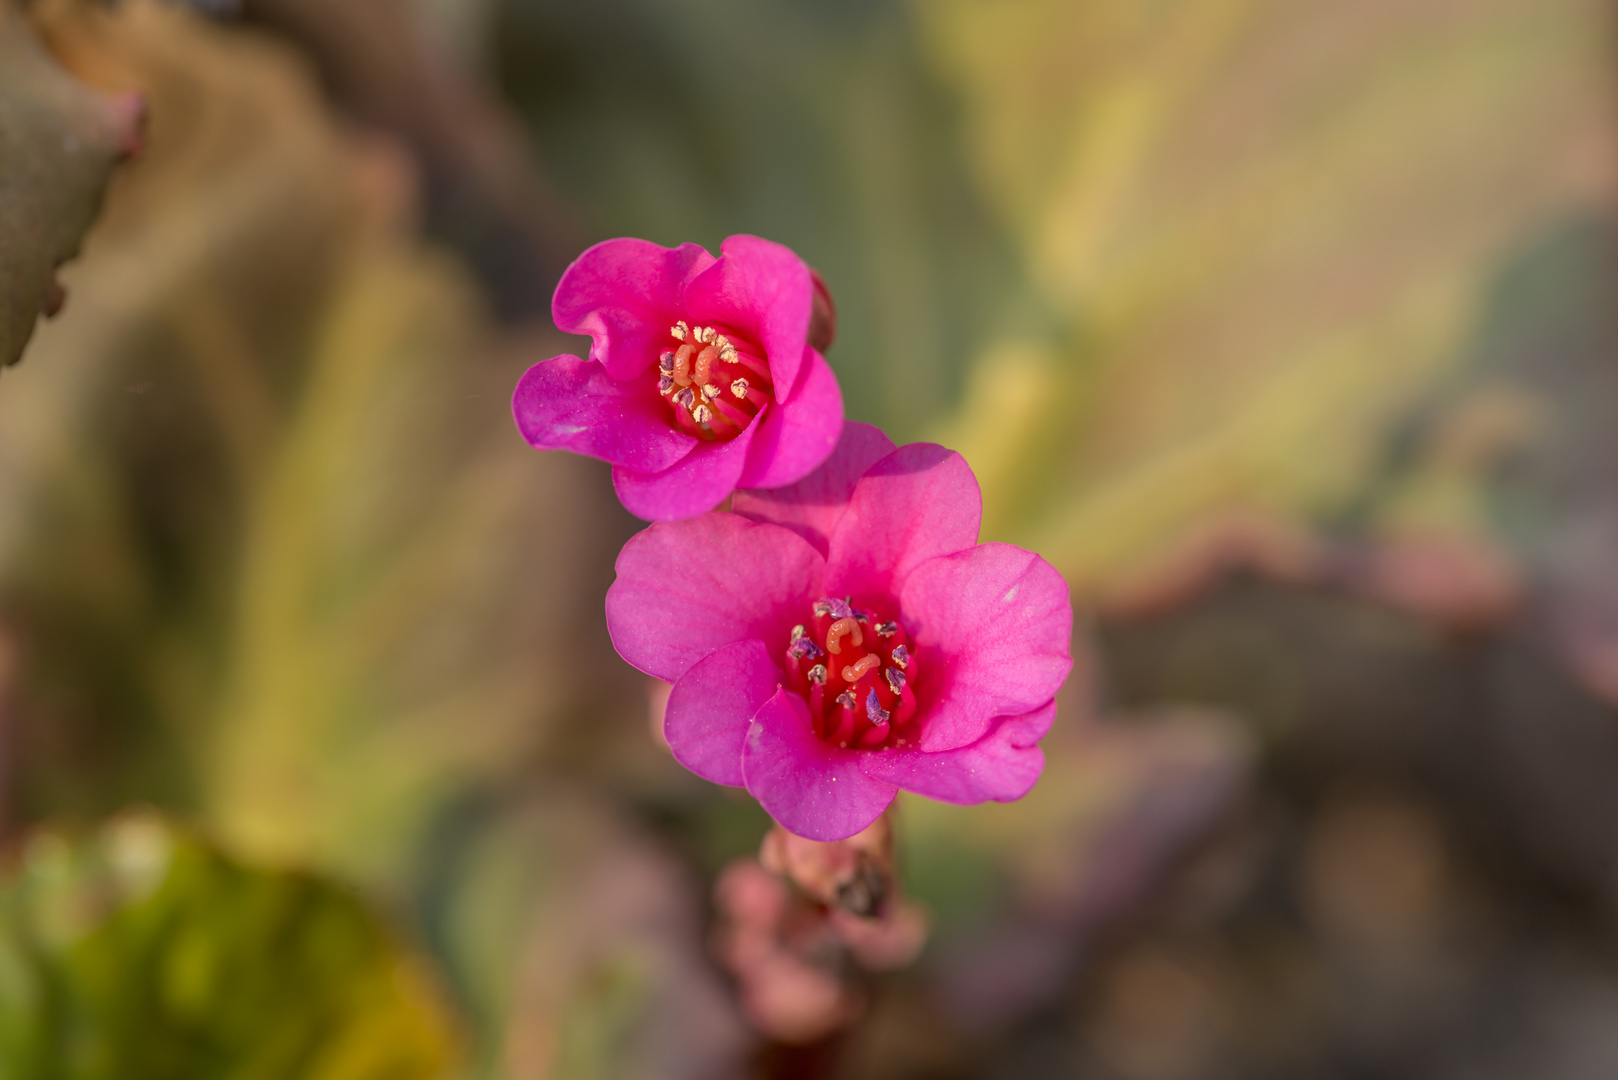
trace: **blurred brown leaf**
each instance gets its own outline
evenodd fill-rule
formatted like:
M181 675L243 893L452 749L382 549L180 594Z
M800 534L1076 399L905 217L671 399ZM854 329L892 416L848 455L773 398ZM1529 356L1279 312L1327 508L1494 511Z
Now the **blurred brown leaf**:
M78 253L83 235L95 219L114 166L138 148L142 105L137 97L107 98L79 83L50 58L10 2L0 4L0 369L18 361L40 314L54 315L64 302L56 268Z

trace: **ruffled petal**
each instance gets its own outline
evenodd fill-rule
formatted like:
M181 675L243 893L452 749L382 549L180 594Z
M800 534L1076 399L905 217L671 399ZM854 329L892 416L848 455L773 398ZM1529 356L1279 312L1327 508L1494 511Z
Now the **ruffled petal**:
M900 600L902 616L916 640L919 669L928 674L920 694L925 698L921 748L929 752L964 747L984 737L994 717L1029 713L1050 702L1071 670L1072 609L1067 584L1057 571L1037 555L1008 544L992 543L928 561L915 569L905 581Z
M807 704L799 695L781 688L758 710L747 736L742 765L747 789L781 826L804 838L822 841L842 840L862 830L883 813L896 795L895 785L867 776L860 768L861 752L831 747L813 733Z
M693 773L717 784L743 786L742 755L752 716L779 688L782 676L764 641L747 640L724 645L694 663L674 685L665 710L664 733L674 757Z
M655 524L630 539L617 559L617 577L606 596L606 622L615 648L626 661L643 672L673 684L702 657L731 642L758 639L784 650L793 628L820 593L823 564L822 556L795 534L773 525L756 524L731 514L715 513L683 521Z
M991 800L1005 802L1022 798L1034 785L1043 771L1044 755L1037 742L1048 732L1057 710L1054 700L1041 709L1021 716L997 718L984 738L959 749L931 752L908 747L868 752L860 764L865 774L916 794L958 805L971 805Z
M592 339L590 358L602 364L614 379L622 380L645 373L655 364L660 351L672 343L668 331L678 316L681 295L686 284L714 264L715 259L699 245L690 243L671 249L640 239L622 238L604 241L586 250L564 273L553 297L553 317L557 327L565 333L588 334Z
M820 354L812 349L806 349L805 366L796 391L788 402L768 407L755 424L759 429L739 483L741 487L773 488L798 481L818 467L836 447L843 424L843 401L835 374Z
M872 466L856 484L847 507L831 535L827 558L827 589L829 595L853 595L864 603L882 603L897 596L910 570L929 559L970 548L976 543L982 516L982 498L976 479L962 456L936 444L917 443L903 446Z
M642 472L655 473L667 470L691 452L699 441L674 427L668 407L649 380L637 378L622 382L612 379L600 364L564 354L533 366L522 376L512 399L513 414L521 434L538 449L559 449L587 455Z
M813 301L813 282L806 264L787 247L753 236L736 234L723 241L719 260L694 276L683 292L682 305L693 323L726 323L756 335L767 356L777 402L789 401L795 393L804 354Z
M846 508L856 483L872 465L894 451L894 443L875 425L845 420L837 447L821 466L797 483L770 490L739 490L735 496L733 511L752 520L777 524L797 532L823 554L827 552L831 533Z
M668 521L691 517L714 509L736 488L763 417L773 407L767 404L763 412L735 438L721 442L694 440L697 444L687 455L670 468L658 473L644 473L621 467L614 467L613 482L620 501L631 513L645 520Z

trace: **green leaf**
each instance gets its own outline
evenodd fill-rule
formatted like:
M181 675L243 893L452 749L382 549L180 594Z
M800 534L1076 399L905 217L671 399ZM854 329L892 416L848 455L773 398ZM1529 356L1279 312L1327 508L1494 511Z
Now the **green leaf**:
M183 1076L260 1080L294 1076L320 1080L428 1080L446 1075L456 1053L452 1025L426 974L360 900L341 888L307 875L245 866L150 812L117 817L93 836L71 837L50 830L32 833L0 887L0 1075L19 1078L153 1080Z

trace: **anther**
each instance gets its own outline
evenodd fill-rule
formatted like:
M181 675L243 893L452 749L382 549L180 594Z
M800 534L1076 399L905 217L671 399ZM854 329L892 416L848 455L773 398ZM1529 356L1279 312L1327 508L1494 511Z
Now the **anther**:
M802 624L793 626L790 637L790 641L795 643L806 634L806 627Z
M856 708L857 704L857 700L852 690L846 690L838 695L836 699L837 703L850 710Z
M674 395L674 400L679 404L688 410L692 409L695 402L695 393L690 386L686 386Z
M856 683L866 674L879 666L880 662L875 656L868 654L854 664L843 668L842 675L845 681L849 683Z
M662 375L659 379L659 391L661 395L667 396L673 392L676 385L672 377L668 375Z
M745 378L739 378L732 382L730 389L733 396L740 400L746 400L749 384Z
M901 644L894 649L891 654L891 658L893 663L902 669L907 668L909 659L909 655L907 647Z
M695 340L701 343L706 344L710 343L714 332L711 327L698 327L694 333Z
M815 664L809 670L806 677L810 683L817 685L824 685L827 679L829 673L827 667L823 664Z
M706 400L711 401L719 397L720 391L718 387L710 383L701 384L701 391L703 396Z
M788 650L789 656L799 659L814 658L824 655L823 651L816 645L812 638L805 636L793 641Z
M896 621L890 621L879 624L876 629L879 636L884 637L892 637L897 631L898 627Z
M893 668L885 668L884 674L888 683L889 687L893 694L898 695L902 693L905 683L905 677L900 671Z
M684 341L689 333L689 326L684 320L680 320L671 328L670 332L673 337L678 340Z
M834 598L824 598L813 603L813 611L818 616L827 616L837 619L850 618L853 614L848 602Z
M706 424L712 419L713 415L712 410L706 405L697 405L692 414L694 420L701 424Z
M845 637L851 637L853 646L858 647L863 644L863 637L858 624L851 616L845 616L837 619L827 631L826 646L829 651L835 654L841 653L841 639Z
M862 627L869 623L868 613L861 611L854 611L853 616Z
M880 706L876 691L872 689L868 693L865 703L867 717L874 725L886 725L890 718L890 714L887 710L883 710Z
M671 376L674 374L675 356L673 349L663 351L659 358L659 370L661 374Z

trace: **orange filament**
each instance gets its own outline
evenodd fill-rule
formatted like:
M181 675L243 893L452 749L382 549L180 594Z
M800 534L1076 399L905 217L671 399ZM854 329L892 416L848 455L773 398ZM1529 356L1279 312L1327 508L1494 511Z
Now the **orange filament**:
M844 668L842 674L844 679L849 683L855 683L868 672L880 666L880 661L875 655L867 654L855 664Z
M841 652L841 639L846 636L851 636L854 647L860 647L863 643L863 636L857 620L851 617L845 617L834 622L827 631L826 646L830 653L837 654Z

